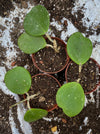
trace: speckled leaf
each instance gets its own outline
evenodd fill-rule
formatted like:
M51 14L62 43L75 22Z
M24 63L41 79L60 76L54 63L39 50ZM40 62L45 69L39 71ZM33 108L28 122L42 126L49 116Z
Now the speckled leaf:
M67 44L67 51L69 56L75 63L80 64L85 64L83 63L87 62L91 55L93 47L92 46L92 42L87 38L83 36L80 32L77 32L72 35L71 36L68 41Z
M31 36L26 33L25 33L21 34L21 35L18 39L18 45L19 47L24 53L29 54L35 53L46 46L46 42L44 38L42 36L36 37Z
M24 28L26 32L27 33L31 35L36 36L44 35L48 30L50 21L49 14L45 7L41 6L43 5L38 5L34 7L31 9L31 10L26 16L24 20Z
M79 83L75 82L70 82L66 84L65 83L62 87L61 86L57 92L56 99L58 106L62 108L64 112L67 116L72 117L80 113L84 106L85 101L85 97L83 89Z
M9 90L13 92L14 93L19 94L23 94L27 92L28 92L29 88L30 90L31 84L31 75L30 74L25 68L21 67L16 67L12 69L7 72L5 76L5 83Z
M33 122L40 119L48 114L48 112L46 110L42 109L41 109L34 108L30 109L26 112L24 116L24 120L28 122Z

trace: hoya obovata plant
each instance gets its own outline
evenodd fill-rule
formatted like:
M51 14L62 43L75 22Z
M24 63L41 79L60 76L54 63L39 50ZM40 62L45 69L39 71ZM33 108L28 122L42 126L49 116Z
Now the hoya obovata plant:
M75 32L77 33L72 34L68 40L67 45L67 52L72 61L73 61L77 64L79 65L79 77L76 82L68 82L68 83L63 85L58 91L56 97L56 99L58 106L62 108L65 114L69 116L70 117L72 117L76 115L81 112L81 111L83 108L85 101L85 97L83 89L81 85L79 84L81 71L82 69L82 65L88 61L91 55L93 47L92 46L92 42L87 38L83 36L80 32Z
M47 115L47 110L35 108L30 108L29 100L39 95L39 93L29 96L27 92L28 92L31 86L31 76L30 74L25 68L21 67L16 67L6 73L5 78L5 83L9 90L17 94L25 94L27 95L26 99L12 106L10 107L12 107L22 102L27 101L27 105L29 109L25 114L24 117L25 121L26 121L30 122L35 121ZM75 116L80 113L84 106L85 100L85 95L82 87L79 83L80 79L79 77L76 82L69 82L61 86L58 90L56 96L56 101L58 106L62 108L64 113L68 116L71 117ZM75 63L79 64L79 72L81 73L82 66L89 58L92 52L92 44L90 40L84 37L81 33L77 32L76 31L69 39L67 45L67 51L70 57Z
M49 30L50 19L49 14L45 7L41 6L42 5L38 5L34 7L31 10L26 16L24 20L24 27L25 33L22 33L18 39L18 43L19 47L23 52L27 54L31 54L35 53L41 49L42 49L47 46L52 48L56 51L54 52L59 52L60 47L57 47L57 45L56 40L52 40L50 36L47 34L48 28ZM50 40L52 44L53 42L52 46L51 44L47 44L45 38L44 40L43 35L46 35L49 40Z
M29 110L28 109L24 116L25 121L32 122L30 121L35 121L47 115L48 112L45 110L44 109L30 108L29 100L32 99L34 99L37 95L38 97L39 93L35 94L34 94L30 96L29 95L27 92L28 92L31 86L31 83L32 81L30 73L24 68L22 67L16 67L12 69L6 73L5 77L5 81L6 85L10 91L14 92L13 93L19 94L23 95L21 94L26 94L27 96L25 100L24 98L24 100L17 103L11 106L12 109L13 106L17 106L16 105L21 103L25 101L27 101L27 106Z
M92 45L91 41L87 38L84 37L80 32L76 32L70 37L67 43L67 52L69 56L73 61L79 65L79 77L76 82L69 82L61 86L58 90L56 96L56 101L58 106L63 109L63 111L67 116L71 117L75 116L80 113L84 106L85 100L85 96L84 91L82 87L79 83L80 79L80 75L82 67L83 64L87 62L91 55L92 51ZM43 48L47 45L45 39L41 36L43 35L48 31L49 25L49 15L47 11L43 6L39 5L35 7L26 15L26 17L24 21L24 28L26 33L24 33L20 36L18 40L18 44L19 46L22 51L28 54L34 53ZM14 93L19 94L26 94L27 96L25 100L19 102L14 105L10 106L12 107L22 102L27 101L27 105L28 109L24 116L24 120L30 122L35 121L47 115L48 111L44 109L34 108L30 108L29 100L38 97L39 93L29 96L28 92L31 86L31 82L32 82L30 73L24 68L22 67L16 67L6 73L5 78L5 82L8 89ZM59 50L56 45L55 40L53 40L46 34L51 41L55 45L51 46L56 49L55 50L57 53Z

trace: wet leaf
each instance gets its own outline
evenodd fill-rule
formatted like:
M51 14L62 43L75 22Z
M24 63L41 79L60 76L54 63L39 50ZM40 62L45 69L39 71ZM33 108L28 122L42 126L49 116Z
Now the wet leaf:
M23 94L27 92L28 92L29 88L30 90L31 84L31 75L30 74L25 68L21 67L16 67L12 69L7 72L5 76L5 83L9 90L13 92L14 93L19 94Z
M40 5L36 5L38 6L33 7L31 11L27 14L24 20L24 26L25 32L31 35L36 36L44 35L48 30L50 21L49 14L47 10L44 6Z
M48 114L48 112L46 110L42 109L41 109L34 108L30 109L26 112L24 116L24 120L28 122L33 122L40 119Z
M87 38L83 36L80 32L75 32L77 33L72 34L67 43L67 51L69 56L75 63L79 64L83 64L87 62L91 55L93 47L92 46L92 42Z
M35 53L46 46L46 42L44 38L42 36L36 37L31 36L26 33L25 33L21 34L21 35L18 39L18 45L21 50L25 53L30 54Z
M62 87L61 86L57 92L56 99L58 106L62 108L64 112L67 116L72 117L80 113L84 106L85 101L85 97L83 89L79 83L75 82L70 82L66 84L65 83Z

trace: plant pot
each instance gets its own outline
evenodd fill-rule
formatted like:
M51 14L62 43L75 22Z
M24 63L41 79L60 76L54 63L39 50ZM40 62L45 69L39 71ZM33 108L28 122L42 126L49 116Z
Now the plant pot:
M97 89L97 88L100 84L100 74L99 76L100 70L100 66L94 59L90 58L82 67L81 76L80 74L81 79L80 77L80 82L79 82L82 86L84 90L85 94L89 94ZM78 79L79 75L79 70L78 72L79 65L78 65L72 61L68 64L68 65L65 72L65 76L66 82L70 82L75 81Z
M32 100L30 100L30 107L33 108L40 108L45 109L49 112L55 109L56 107L57 109L56 98L56 93L58 89L61 85L57 79L51 75L47 74L45 74L39 73L41 74L37 74L32 77L32 84L31 88L28 93L30 94L28 95L32 95L38 93L36 92L40 92L39 96L38 96ZM24 94L24 98L26 98L25 96Z
M57 73L63 70L67 65L69 61L69 56L67 54L66 45L63 41L56 37L51 37L51 38L56 40L57 41L57 45L61 47L60 48L59 53L56 53L55 50L50 47L46 47L37 52L38 53L32 54L32 60L35 66L42 72L49 73L47 74L52 74ZM46 38L45 37L47 44L51 44L51 42Z

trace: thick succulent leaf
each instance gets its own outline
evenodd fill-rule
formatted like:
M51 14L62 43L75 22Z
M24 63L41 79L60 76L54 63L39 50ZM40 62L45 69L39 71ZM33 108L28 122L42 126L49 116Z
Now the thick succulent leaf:
M46 8L40 5L36 5L38 6L33 7L31 10L26 16L24 20L24 28L26 32L27 33L31 35L36 36L44 35L48 30L50 21L49 14Z
M92 46L92 42L87 38L83 36L80 32L77 32L72 35L71 36L68 41L67 44L67 51L69 56L75 63L80 64L85 64L83 63L87 62L91 55L93 47Z
M22 33L18 39L18 45L19 47L24 53L29 54L35 53L46 46L46 42L44 38L42 36L36 37L31 36L26 33L23 33L23 35Z
M30 109L26 112L24 116L24 120L28 122L33 122L40 119L48 114L48 112L46 110L42 109L41 109L34 108Z
M13 92L14 93L19 94L23 94L27 92L28 92L29 88L30 90L31 84L31 75L30 74L25 68L21 67L16 67L12 69L7 72L5 76L5 83L9 90Z
M57 92L56 97L56 99L58 106L62 108L64 112L67 116L72 117L80 113L84 106L85 101L85 97L83 89L79 83L75 82L70 82L66 84L65 83L62 87L61 86Z

